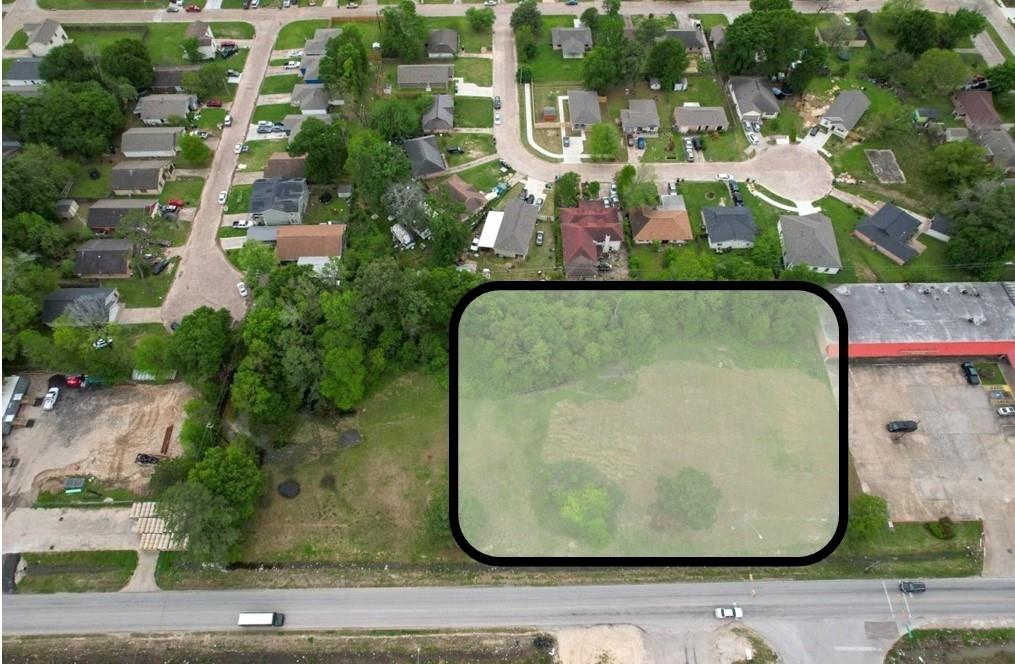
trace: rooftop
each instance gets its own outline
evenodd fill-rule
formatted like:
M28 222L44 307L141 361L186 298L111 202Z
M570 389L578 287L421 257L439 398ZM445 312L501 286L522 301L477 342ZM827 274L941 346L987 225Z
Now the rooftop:
M280 261L291 261L306 257L341 257L344 244L344 235L346 227L344 224L321 224L317 225L292 225L278 227L276 252Z

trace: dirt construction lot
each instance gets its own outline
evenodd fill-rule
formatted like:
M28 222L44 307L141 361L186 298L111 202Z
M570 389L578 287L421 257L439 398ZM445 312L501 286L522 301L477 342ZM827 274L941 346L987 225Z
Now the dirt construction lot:
M106 486L116 486L142 493L146 488L151 469L133 463L138 452L159 453L167 427L173 426L169 455L174 457L180 453L178 434L185 403L194 396L193 390L181 383L159 386L139 385L84 389L62 388L55 410L47 412L33 405L34 397L40 397L46 392L48 375L34 374L19 419L35 419L34 427L16 428L5 441L9 448L4 458L17 457L19 462L16 468L3 470L5 509L32 506L40 489L59 490L61 478L71 475L95 476Z
M957 361L904 364L853 364L849 370L849 443L864 491L886 498L893 521L928 521L947 515L954 519L984 519L985 540L984 576L1009 578L1015 575L1015 425L998 416L991 407L984 387L967 385ZM916 420L920 429L895 443L885 428L888 421L901 419Z

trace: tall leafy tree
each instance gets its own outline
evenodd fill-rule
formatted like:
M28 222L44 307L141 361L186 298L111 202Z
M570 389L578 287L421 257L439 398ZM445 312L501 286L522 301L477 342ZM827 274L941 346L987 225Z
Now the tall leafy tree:
M238 252L236 262L238 267L243 271L246 283L255 288L266 278L277 265L277 260L274 250L266 244L249 239Z
M961 193L958 199L948 211L957 229L947 247L948 258L953 263L964 267L981 279L990 281L998 279L1006 262L1015 259L1015 225L1012 221L1012 211L1015 207L1015 188L1004 186L995 181L982 181Z
M182 78L183 88L188 92L196 95L203 100L225 95L228 91L228 62L224 60L207 62L195 71L188 71L184 73Z
M172 366L178 369L191 383L199 386L211 380L219 372L233 347L232 320L227 309L214 310L206 306L201 306L181 319L179 326L171 337L167 352L168 359Z
M945 14L939 18L939 46L946 49L953 48L964 39L975 36L987 28L987 20L979 11L960 7L954 14Z
M47 145L29 144L24 146L20 154L3 165L2 184L3 212L5 217L16 216L24 212L30 212L46 218L53 218L55 205L63 190L72 177L71 165L68 161L60 157L55 149Z
M3 235L4 243L30 254L35 254L50 258L56 258L62 253L69 243L69 238L66 232L57 224L34 212L23 212L5 221L3 227Z
M616 153L620 146L620 136L616 126L611 123L600 123L592 126L589 132L585 148L595 161L612 161L615 157Z
M986 75L991 89L995 96L1000 96L1015 89L1015 61L1007 61L986 70Z
M39 96L30 100L28 109L21 123L21 135L27 142L44 143L52 146L62 153L87 158L94 158L103 153L123 129L125 118L116 99L95 82L71 86L61 83L45 85Z
M655 78L659 80L663 90L672 90L674 85L681 80L689 62L684 45L677 39L665 39L654 44L649 52L644 69L644 73L647 78Z
M424 21L416 12L415 4L410 0L401 0L397 6L385 8L381 13L380 37L382 56L411 61L423 59L427 33Z
M594 46L586 55L583 61L583 80L586 88L602 92L614 84L619 78L618 64L612 52L604 46Z
M652 45L665 34L666 27L660 19L653 17L646 17L640 23L635 26L635 39L647 48L651 48Z
M157 512L164 520L168 530L184 537L187 543L185 556L196 562L221 564L229 561L232 550L242 541L241 523L234 509L225 498L214 494L198 482L188 481L168 488L163 492L157 504Z
M77 44L71 42L56 47L44 56L39 68L39 72L42 79L49 82L60 81L74 83L81 83L93 80L98 80L98 72L94 63Z
M828 52L818 43L810 20L795 11L777 9L763 12L753 12L738 17L728 28L725 42L718 51L717 62L720 68L728 74L756 73L769 76L782 73L792 75L793 64L807 59L810 52L817 54L809 59L817 60Z
M536 36L541 35L543 28L543 24L542 15L538 8L537 0L523 0L516 5L512 13L510 20L510 27L515 30L523 26L528 26Z
M490 31L495 21L495 15L492 9L486 7L482 8L471 7L466 10L465 17L472 31L482 33Z
M969 141L957 141L936 146L924 163L925 173L930 181L944 188L958 188L971 186L980 180L991 179L999 173L986 159L986 149Z
M722 494L708 473L690 467L683 467L672 477L661 476L657 479L655 508L659 514L673 519L686 528L698 530L710 527L715 523L717 516L716 512Z
M198 168L209 165L213 158L213 152L209 147L200 137L185 133L181 133L178 139L179 154L181 162L189 167Z
M969 68L962 59L961 55L953 51L933 48L922 53L916 61L906 77L906 85L914 94L942 96L948 95L960 87L968 80L970 73Z
M360 131L350 139L346 169L356 182L360 194L367 203L376 207L380 206L382 198L390 183L408 179L411 174L411 166L407 156L401 148L388 144L373 131Z
M338 119L333 120L330 124L310 117L302 125L298 134L290 140L288 151L291 156L306 155L305 173L309 181L322 184L337 182L345 165L348 154L345 124Z
M899 49L909 53L915 57L932 48L939 42L937 17L929 11L920 9L903 14L895 21L892 30L896 37L896 45Z
M362 100L369 87L369 74L370 66L368 53L359 29L354 23L344 27L340 35L328 41L325 54L320 63L320 76L331 91L345 95L358 102Z
M407 99L394 97L374 101L369 109L368 125L382 137L388 140L399 138L407 138L419 135L421 131L420 112L416 104ZM427 100L431 99L427 95Z
M249 520L254 515L257 502L265 491L266 475L258 466L253 454L253 450L249 442L238 439L223 447L214 447L208 450L200 461L192 468L187 480L202 485L214 496L223 497L235 513L239 523Z
M139 39L121 39L107 46L102 50L99 62L100 68L106 75L114 79L124 79L137 89L142 89L150 86L154 78L154 71L150 56L146 47Z
M432 210L429 225L429 229L431 233L431 261L434 265L441 266L453 265L458 259L467 246L469 239L469 227L459 219L463 209L461 205L444 197L440 199L431 198L427 205Z

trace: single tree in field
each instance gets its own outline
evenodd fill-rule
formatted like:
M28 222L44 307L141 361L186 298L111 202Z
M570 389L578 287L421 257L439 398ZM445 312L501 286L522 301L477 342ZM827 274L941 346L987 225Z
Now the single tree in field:
M707 473L691 467L683 467L672 477L659 477L657 481L655 509L662 516L673 519L685 527L696 530L704 529L710 527L715 523L717 516L716 511L721 498L721 492Z

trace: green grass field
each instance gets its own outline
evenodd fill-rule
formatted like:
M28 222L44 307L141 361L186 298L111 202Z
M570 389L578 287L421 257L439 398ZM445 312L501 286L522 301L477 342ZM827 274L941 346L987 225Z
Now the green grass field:
M268 104L255 107L251 122L255 123L259 121L281 122L286 115L295 114L300 114L300 109L285 102L280 104Z
M302 49L307 39L311 38L316 30L320 28L325 28L329 26L329 21L325 19L315 19L311 20L299 21L286 24L280 31L276 40L274 47L275 50L284 49Z
M263 95L274 94L291 93L296 84L300 82L300 76L295 74L278 75L268 76L263 79L259 94Z
M127 584L137 565L137 551L73 551L57 553L27 553L22 556L27 565L25 577L17 584L17 593L98 592L115 592Z
M112 163L87 163L85 164L76 164L73 182L69 194L72 198L91 199L97 199L110 196L112 192L111 185L111 175ZM93 169L99 170L100 178L94 180L90 178L89 173Z
M152 23L143 25L135 24L103 24L99 25L77 24L67 24L65 28L70 38L88 53L96 55L107 45L124 38L141 39L150 53L153 63L165 65L187 63L181 45L186 28L186 23ZM254 37L254 29L252 25L242 22L211 22L211 27L216 36L248 39ZM229 60L232 68L242 69L242 62L239 67L234 63L238 62L235 56Z
M183 177L167 182L159 198L160 202L164 204L171 199L180 199L185 201L189 207L190 206L199 204L205 181L203 178L191 177Z
M497 162L493 161L467 169L458 173L459 177L472 185L481 192L486 192L491 190L499 182L506 176L500 172L501 165Z
M18 30L8 42L5 48L9 50L21 50L27 48L27 41L28 37L24 30Z
M522 63L519 58L519 64L527 64L531 67L533 83L572 82L582 81L583 59L564 59L561 53L553 50L550 37L552 28L557 27L569 27L573 25L573 16L543 16L543 33L537 40L537 52L535 57L527 63Z
M482 86L492 86L492 60L481 58L459 58L454 61L456 77L462 77L467 82Z
M455 97L455 126L469 128L486 128L493 127L494 113L492 100L488 98L474 97Z
M243 213L249 210L250 201L252 190L252 185L248 184L244 184L232 186L229 191L225 208L225 212L229 214Z
M454 167L485 156L492 154L496 151L493 142L493 136L485 134L463 134L442 135L437 138L441 149L444 153L449 166ZM466 152L463 154L447 154L446 150L450 146L460 147Z
M122 303L129 307L154 307L161 306L164 298L172 284L179 261L179 257L171 259L170 267L158 275L149 275L142 279L135 276L128 279L105 280L100 283L104 287L114 287L118 289ZM189 231L189 223L180 223L180 229Z
M263 170L269 157L276 152L285 152L288 141L284 140L262 140L250 141L245 144L250 147L249 151L241 154L238 161L238 166L237 170L240 172L254 172Z

